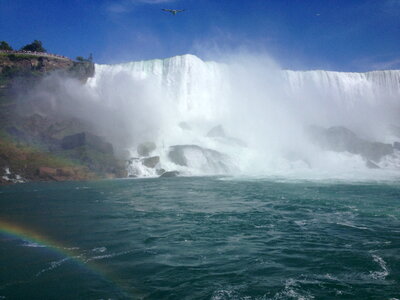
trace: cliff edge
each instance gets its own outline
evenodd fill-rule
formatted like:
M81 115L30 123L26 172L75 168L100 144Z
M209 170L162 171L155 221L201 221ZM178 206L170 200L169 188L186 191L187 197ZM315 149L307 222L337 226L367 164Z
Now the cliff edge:
M46 114L39 114L33 110L26 110L22 113L18 107L24 94L37 87L43 78L56 72L60 74L60 78L75 78L83 84L94 75L94 64L89 60L75 61L63 56L44 53L13 51L0 51L0 185L33 181L56 181L96 179L122 177L126 177L125 163L115 157L112 144L96 134L94 129L83 120L55 115L50 112ZM34 107L34 103L29 104Z

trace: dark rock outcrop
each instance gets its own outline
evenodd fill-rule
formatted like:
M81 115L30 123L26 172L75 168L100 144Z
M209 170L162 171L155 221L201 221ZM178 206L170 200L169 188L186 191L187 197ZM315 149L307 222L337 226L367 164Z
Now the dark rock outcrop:
M376 164L369 160L366 162L366 166L370 169L379 169L380 167Z
M89 77L94 76L94 64L90 61L74 61L65 57L42 53L2 52L0 56L0 168L10 168L12 174L2 175L0 184L16 183L26 179L26 181L40 181L49 180L54 181L95 179L102 178L127 177L125 162L117 159L114 153L112 145L96 135L96 129L90 124L82 119L67 116L48 107L48 103L40 98L28 97L34 91L41 92L42 86L50 74L56 72L58 80L74 78L84 83Z
M89 146L94 149L100 152L108 154L113 154L113 147L110 143L103 141L103 139L95 135L91 134L87 132L80 133L64 137L62 140L61 145L64 150L72 149L84 146Z
M95 68L93 63L89 61L74 61L68 58L44 53L31 54L27 53L3 53L0 56L0 88L10 88L14 78L25 78L30 80L28 81L36 81L42 77L40 76L55 71L64 73L67 76L75 78L83 82L94 75Z
M162 168L161 169L157 169L156 171L157 175L161 176L162 175L166 172L166 170Z
M153 150L154 151L156 148L156 144L153 142L146 142L138 145L137 150L138 154L141 156L149 156Z
M218 125L214 127L207 133L207 137L226 137L225 131L224 130L222 126L223 125Z
M180 173L177 171L166 171L168 172L164 172L160 177L161 178L166 178L177 177Z
M205 172L209 172L214 174L223 173L228 173L229 171L228 163L229 157L215 150L204 148L197 145L174 145L176 146L171 146L168 155L170 160L174 163L181 166L189 166L189 160L191 155L195 156L194 160L200 160L203 164L199 167Z
M311 138L320 146L324 149L339 152L344 152L346 151L351 153L360 155L368 161L377 162L383 157L387 155L393 154L394 150L392 145L378 142L372 142L360 138L352 131L344 127L332 127L327 129L315 126L312 126L309 131Z
M156 166L160 161L160 157L158 156L153 156L155 157L150 157L142 159L142 164L147 167L150 168L155 168Z

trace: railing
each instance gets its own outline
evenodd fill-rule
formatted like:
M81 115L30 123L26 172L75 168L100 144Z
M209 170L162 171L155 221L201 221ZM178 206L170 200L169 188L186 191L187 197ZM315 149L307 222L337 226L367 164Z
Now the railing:
M7 50L0 50L0 53L15 54L25 54L37 56L41 56L58 58L62 59L71 60L70 58L60 55L43 52L30 51L26 51L20 50L21 51Z

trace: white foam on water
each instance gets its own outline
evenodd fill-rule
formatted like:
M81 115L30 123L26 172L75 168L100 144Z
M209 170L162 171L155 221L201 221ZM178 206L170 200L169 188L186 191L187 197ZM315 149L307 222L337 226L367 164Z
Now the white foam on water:
M51 271L59 267L63 264L71 259L70 257L67 257L60 260L56 261L54 261L50 262L50 266L47 268L43 269L36 274L36 278L37 277L41 275L46 272Z
M284 289L280 292L277 293L277 294L272 298L276 300L283 299L289 299L306 300L310 300L315 298L314 296L309 293L301 290L297 280L293 279L290 279L286 280Z
M97 248L93 248L91 251L99 253L102 253L107 251L107 248L105 247L95 247Z
M87 263L91 261L100 260L116 257L124 255L133 252L131 251L121 251L123 252L109 253L111 254L97 255L92 257L86 258L84 260L85 263Z
M388 269L387 264L383 259L383 258L377 255L373 254L372 257L373 257L373 261L377 263L382 270L380 271L376 271L370 272L371 279L372 278L378 280L385 280L388 275L390 274Z
M21 246L25 247L38 248L45 248L46 246L44 245L32 242L24 242Z
M357 229L362 230L371 230L367 227L361 226L357 226L348 222L338 222L335 224L343 226Z

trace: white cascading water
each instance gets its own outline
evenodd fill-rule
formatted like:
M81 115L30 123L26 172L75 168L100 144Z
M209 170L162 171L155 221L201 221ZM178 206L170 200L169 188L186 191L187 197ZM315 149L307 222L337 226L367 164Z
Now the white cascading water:
M154 142L157 148L146 156L159 156L160 160L156 167L146 167L137 159L132 161L130 173L140 176L157 176L157 169L176 170L184 174L200 175L221 174L283 175L292 174L343 174L359 172L374 172L367 169L365 159L359 155L346 152L334 152L315 145L306 133L306 128L315 125L325 128L333 126L343 126L350 129L364 140L393 143L397 138L393 128L399 127L400 97L400 70L376 71L364 73L353 73L322 71L298 71L280 70L270 59L242 57L223 63L205 62L193 55L185 55L166 59L135 62L113 65L96 65L95 76L87 82L89 93L111 112L119 112L115 116L124 120L118 142L129 148L132 157L138 157L137 146L144 142ZM374 163L382 169L395 170L400 166L396 149L393 153ZM184 159L185 163L176 163L180 159Z

